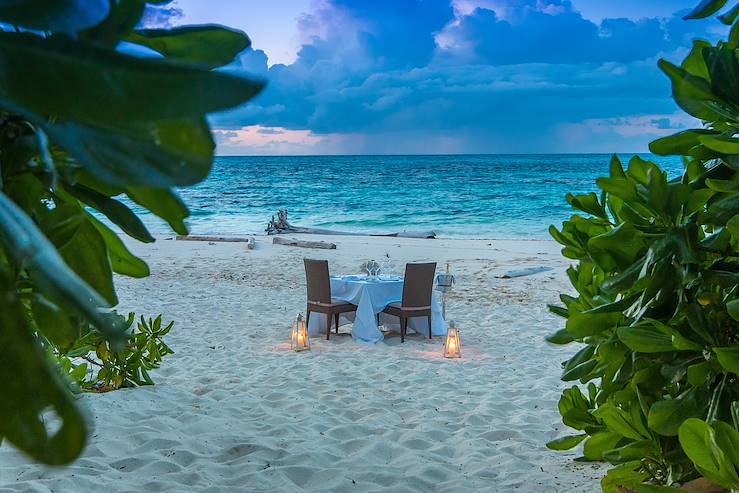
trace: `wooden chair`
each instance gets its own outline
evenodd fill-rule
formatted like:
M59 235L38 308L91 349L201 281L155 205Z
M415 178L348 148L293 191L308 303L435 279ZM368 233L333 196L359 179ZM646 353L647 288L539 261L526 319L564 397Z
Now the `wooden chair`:
M390 303L382 312L398 317L400 320L401 342L404 342L409 318L426 317L428 322L429 332L429 338L432 339L432 314L431 305L433 285L436 268L436 263L423 263L419 264L406 264L404 283L401 303Z
M309 322L311 312L324 313L327 318L327 340L330 340L330 333L332 317L334 317L336 326L336 333L338 333L339 327L339 318L341 313L351 312L356 311L357 306L350 303L332 298L331 293L328 261L324 260L318 260L304 259L307 284L307 305L306 326Z

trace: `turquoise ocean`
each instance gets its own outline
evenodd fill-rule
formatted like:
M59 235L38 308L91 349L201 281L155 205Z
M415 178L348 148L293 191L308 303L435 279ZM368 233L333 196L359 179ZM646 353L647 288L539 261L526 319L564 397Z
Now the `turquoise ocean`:
M194 187L181 190L180 194L192 211L188 222L192 234L213 234L236 235L263 233L268 220L279 209L288 209L291 224L361 233L390 233L405 230L433 230L441 237L517 238L538 239L549 238L547 231L549 224L560 224L572 214L565 198L566 193L584 193L597 190L594 180L608 173L610 155L594 154L562 155L311 156L251 157L217 157L209 179ZM662 164L671 176L677 176L682 170L681 160L647 155L640 156ZM138 209L154 233L169 233L164 223ZM624 164L632 155L620 155Z

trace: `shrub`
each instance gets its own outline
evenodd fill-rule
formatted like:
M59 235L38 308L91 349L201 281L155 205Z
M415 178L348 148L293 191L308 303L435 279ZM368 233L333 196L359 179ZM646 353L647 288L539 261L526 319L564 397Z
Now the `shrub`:
M94 342L95 361L103 365L96 377L110 387L148 382L147 370L167 351L160 338L164 331L157 322L140 324L131 337L128 321L110 309L117 304L112 272L133 277L146 277L150 270L142 260L132 255L118 235L89 211L95 209L132 238L145 242L155 241L142 222L117 196L124 196L165 220L176 233L186 234L187 209L173 189L194 184L207 177L215 148L205 115L241 104L258 93L263 83L210 69L226 64L250 44L245 34L219 26L195 26L148 30L138 26L148 4L143 0L90 0L83 2L45 2L17 0L0 4L0 23L13 32L0 31L0 346L4 352L0 362L0 436L35 459L50 464L65 464L77 457L85 444L88 429L62 374L47 354L83 356ZM119 50L122 41L150 49L157 57L137 58ZM61 365L84 386L86 370L63 358ZM61 425L52 433L45 428L43 417L53 411Z
M672 180L656 164L633 156L625 170L617 157L612 158L609 176L596 180L601 193L566 197L578 212L559 229L550 228L551 235L564 246L563 255L578 262L567 270L577 296L561 295L563 306L550 306L553 312L566 318L566 327L547 339L555 344L579 343L581 349L563 365L563 381L585 384L584 392L578 384L564 391L558 407L565 424L581 433L549 442L550 449L569 449L583 442L584 460L607 461L614 465L602 482L604 492L669 490L668 485L684 483L702 476L726 488L739 488L738 382L739 364L739 175L739 60L739 24L734 24L729 40L713 44L698 40L680 67L663 60L658 64L671 80L674 99L683 110L704 122L704 128L684 131L655 141L649 146L654 154L683 156L686 168L682 176ZM721 8L726 1L704 1L688 18L707 17ZM720 18L731 25L739 13L739 5Z

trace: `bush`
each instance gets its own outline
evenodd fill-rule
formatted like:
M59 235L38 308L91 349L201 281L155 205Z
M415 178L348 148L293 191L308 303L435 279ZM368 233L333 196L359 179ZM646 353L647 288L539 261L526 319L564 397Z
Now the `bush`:
M682 176L672 180L654 163L633 156L625 170L616 156L611 161L610 176L596 180L601 193L566 197L578 212L559 229L550 228L552 236L563 245L563 255L578 262L567 271L578 296L561 295L563 305L549 308L567 319L566 327L547 339L555 344L581 343L579 351L563 365L563 381L585 383L584 391L576 385L564 391L558 407L565 424L581 433L549 442L550 449L570 449L582 442L584 459L614 464L601 484L605 492L670 490L666 486L684 483L702 476L726 488L739 489L739 382L739 256L739 139L736 135L739 124L739 24L734 24L729 40L714 45L698 40L680 67L661 59L659 65L672 81L673 97L680 107L705 123L704 128L684 131L651 143L650 148L654 154L683 156L686 168ZM707 17L724 6L725 1L704 1L688 18ZM739 5L720 18L731 25L739 13Z
M93 329L88 329L85 334L81 335L70 349L65 350L47 341L47 345L50 355L77 386L84 391L105 392L125 387L132 387L155 384L149 375L149 371L159 367L163 357L174 353L162 340L173 329L174 321L162 327L162 316L147 320L142 316L134 329L135 314L130 313L124 324L127 340L122 349L115 351L104 337Z
M147 371L168 351L160 339L169 327L142 322L132 337L129 327L133 320L119 316L111 308L118 303L112 273L141 278L150 274L145 262L131 254L117 234L90 212L94 209L134 239L144 242L155 241L142 222L118 196L124 196L165 220L176 233L186 234L187 209L173 189L201 182L210 171L215 147L205 115L239 105L257 94L264 83L211 70L228 63L250 43L243 33L219 26L190 26L163 30L140 28L139 22L148 6L144 0L90 0L83 2L45 2L17 0L0 4L0 22L14 32L0 31L0 288L0 378L4 383L0 396L0 437L37 460L50 464L65 464L76 458L84 447L88 429L64 378L48 354L61 357L61 367L85 387L96 387L87 370L68 356L87 357L101 365L95 377L108 388L149 382ZM123 41L149 48L156 57L133 57L117 49ZM60 427L52 433L45 428L43 417L52 411L59 419Z

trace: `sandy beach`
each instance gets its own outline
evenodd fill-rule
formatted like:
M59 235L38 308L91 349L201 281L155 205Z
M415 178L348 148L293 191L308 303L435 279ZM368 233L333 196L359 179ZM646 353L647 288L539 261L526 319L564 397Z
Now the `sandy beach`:
M140 280L117 277L122 310L174 319L177 325L166 340L175 352L153 376L158 385L79 397L95 427L83 456L68 468L56 469L30 464L7 444L0 446L0 492L153 492L389 491L598 492L601 467L572 461L579 453L554 453L544 447L547 441L567 433L558 414L560 364L575 348L550 346L543 338L564 322L548 313L545 304L557 301L558 292L570 290L565 274L567 264L555 242L445 239L431 240L355 237L321 237L337 244L337 250L309 250L272 244L270 237L258 237L256 250L247 250L244 243L177 241L163 237L152 246L128 242L132 250L150 263L152 277ZM361 261L387 253L397 265L410 261L450 262L458 282L449 302L448 315L461 328L463 359L442 359L443 338L428 339L413 335L402 346L396 333L373 347L353 342L347 325L339 337L312 339L312 352L294 353L289 348L289 329L296 312L305 310L304 257L328 259L334 274L357 273ZM539 266L552 267L551 271L514 279L497 278L508 270Z

